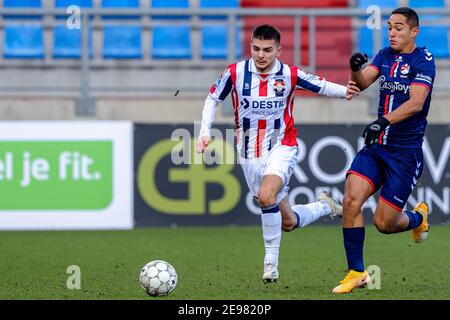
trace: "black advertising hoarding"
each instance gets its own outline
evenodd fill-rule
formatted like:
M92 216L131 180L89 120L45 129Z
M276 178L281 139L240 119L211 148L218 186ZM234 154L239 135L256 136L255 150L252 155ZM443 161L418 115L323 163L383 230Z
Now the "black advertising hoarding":
M195 142L194 125L153 125L135 124L135 150L134 157L135 179L135 226L253 225L260 224L259 209L249 193L242 170L235 160L234 152L233 127L224 125L214 125L217 144L222 143L209 154L213 160L211 165L202 164L194 152L182 153L181 148L192 151L189 141ZM344 189L345 173L357 151L363 146L363 125L322 125L297 125L300 152L298 162L290 181L289 202L297 204L313 202L323 190L330 191L335 198L341 200ZM435 224L448 223L450 219L450 125L429 125L423 147L424 153L424 167L423 174L412 193L405 208L410 211L418 201L427 201L431 210L430 221ZM378 193L366 202L363 211L366 219L366 223L370 223L378 198ZM316 223L341 223L324 218ZM220 165L214 164L217 159Z

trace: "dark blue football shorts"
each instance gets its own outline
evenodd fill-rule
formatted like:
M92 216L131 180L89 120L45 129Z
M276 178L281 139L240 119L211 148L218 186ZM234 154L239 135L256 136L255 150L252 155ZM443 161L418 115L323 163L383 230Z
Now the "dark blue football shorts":
M381 186L380 198L389 205L398 211L402 211L423 170L423 153L422 149L394 148L376 144L370 146L366 146L358 152L349 169L346 174L355 174L367 180L372 188L374 194Z

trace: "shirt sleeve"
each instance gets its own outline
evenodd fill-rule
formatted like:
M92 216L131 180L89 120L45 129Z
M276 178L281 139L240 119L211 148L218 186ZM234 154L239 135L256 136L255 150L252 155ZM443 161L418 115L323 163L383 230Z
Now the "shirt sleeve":
M331 97L337 97L344 98L346 95L347 89L346 87L326 80L322 77L316 76L318 75L313 75L306 73L303 70L299 69L297 71L297 79L296 88L302 88L316 93L321 95L325 95Z
M381 49L375 56L369 64L368 66L373 68L378 71L378 74L382 73L380 72L381 68L383 52Z
M414 65L413 72L413 78L410 85L421 85L426 87L430 90L432 89L436 72L435 64L433 55L428 51L424 51L424 56L420 58L418 62Z
M202 117L201 126L198 139L199 138L204 137L210 137L210 133L211 127L215 119L217 107L219 103L219 102L211 97L209 94L205 100L205 101L202 113Z
M210 90L209 96L213 99L219 102L223 101L228 95L231 92L233 84L230 69L230 67L227 67L223 73L218 77L211 87Z

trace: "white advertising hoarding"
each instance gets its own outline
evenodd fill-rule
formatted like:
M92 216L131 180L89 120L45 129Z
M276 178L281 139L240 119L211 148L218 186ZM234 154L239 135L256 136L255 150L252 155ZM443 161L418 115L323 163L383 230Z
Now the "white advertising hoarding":
M133 229L133 123L123 121L69 121L65 122L19 121L0 122L0 230L61 229Z

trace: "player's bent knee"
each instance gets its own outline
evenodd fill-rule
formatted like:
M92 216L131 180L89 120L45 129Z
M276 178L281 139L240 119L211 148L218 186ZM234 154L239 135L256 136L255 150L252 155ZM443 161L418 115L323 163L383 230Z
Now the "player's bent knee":
M269 192L267 192L263 191L259 193L258 197L260 205L260 206L264 207L274 205L276 202L276 196Z
M343 206L348 209L353 210L357 210L359 213L359 210L361 206L360 200L356 197L350 194L345 194L343 200Z
M376 219L375 217L374 222L375 226L380 233L387 234L394 233L395 231L395 230L391 224L387 221L382 220L380 219Z

